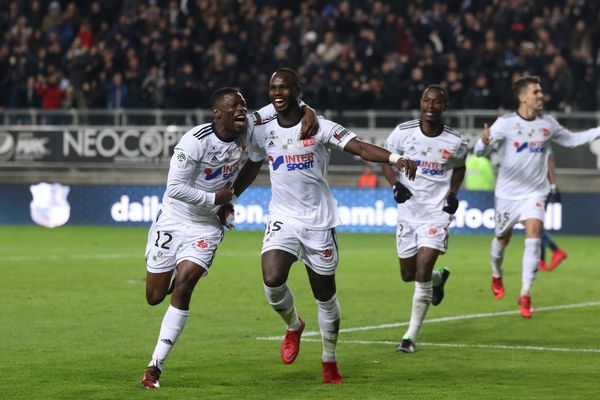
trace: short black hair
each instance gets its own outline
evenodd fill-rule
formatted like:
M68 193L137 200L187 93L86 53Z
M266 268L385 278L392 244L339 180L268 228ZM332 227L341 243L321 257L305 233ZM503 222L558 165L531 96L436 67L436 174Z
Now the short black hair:
M285 72L291 74L293 77L296 87L301 88L301 85L299 76L295 70L291 68L281 67L283 68L278 68L273 75L274 75L280 72Z
M513 90L514 94L518 101L518 96L526 89L529 84L541 84L541 79L537 76L531 75L529 76L525 76L518 79L517 79L513 85Z
M437 84L432 84L428 86L427 86L425 90L424 89L423 94L429 90L433 89L437 90L441 92L445 98L445 104L447 105L449 101L449 97L446 88L441 85Z
M235 88L231 87L225 87L217 90L211 95L211 106L213 109L216 105L216 104L220 102L226 95L231 94L239 93L239 90Z

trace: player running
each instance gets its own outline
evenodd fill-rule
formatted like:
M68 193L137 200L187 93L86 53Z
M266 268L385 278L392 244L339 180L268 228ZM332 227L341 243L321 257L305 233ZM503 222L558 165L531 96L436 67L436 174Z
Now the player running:
M159 379L166 359L184 328L188 319L191 296L198 281L207 274L223 236L223 227L226 216L221 206L231 202L233 195L231 184L240 167L247 140L247 130L252 131L255 121L269 117L275 112L271 105L263 108L252 118L247 114L246 103L242 95L235 88L222 88L212 94L213 122L196 126L182 136L171 159L166 189L163 199L162 207L150 229L145 253L147 266L146 299L151 306L162 302L168 293L172 292L170 305L164 315L157 343L141 383L142 388L156 389L160 386ZM303 133L316 128L317 121L314 113L311 109L306 114Z
M522 285L518 302L521 316L529 319L532 315L531 289L536 276L541 253L541 236L543 227L545 199L551 189L548 177L548 150L553 143L568 147L580 146L600 137L600 128L595 128L575 134L562 126L552 117L543 114L543 93L539 77L527 76L516 81L513 88L519 104L517 111L500 117L489 127L485 123L483 132L475 147L475 154L482 155L493 149L500 149L502 154L495 191L495 237L491 244L492 291L497 299L502 299L505 291L502 279L502 263L506 247L509 243L514 225L521 221L525 227L525 247L522 262Z
M406 174L408 179L414 179L415 163L379 147L359 141L351 131L329 120L319 118L319 130L312 139L297 140L301 113L297 103L302 90L295 70L280 68L272 75L269 87L269 97L277 112L277 117L258 125L249 139L249 158L233 186L236 195L240 195L255 179L264 160L268 158L272 192L262 250L262 271L265 294L269 303L288 327L280 350L282 361L289 365L298 357L301 335L306 323L297 314L292 293L286 284L291 265L300 258L304 262L313 294L318 306L318 319L322 340L322 367L324 383L341 384L344 380L338 369L335 352L340 324L340 309L336 293L335 273L338 262L338 251L335 228L340 222L336 202L331 193L326 177L330 149L335 148L360 156L363 160L375 162L391 162Z
M386 139L386 147L389 151L417 160L417 179L411 181L400 175L387 165L381 165L382 172L393 189L394 198L398 204L398 219L396 245L402 279L406 282L415 282L411 316L409 326L396 351L410 353L415 351L416 338L424 319L430 304L439 305L444 296L444 285L450 274L449 270L443 267L433 271L438 256L445 253L448 247L449 225L459 205L457 194L465 175L465 161L467 153L467 142L463 136L443 123L442 117L448 102L447 92L441 85L430 85L423 91L420 103L421 119L406 122L397 126Z

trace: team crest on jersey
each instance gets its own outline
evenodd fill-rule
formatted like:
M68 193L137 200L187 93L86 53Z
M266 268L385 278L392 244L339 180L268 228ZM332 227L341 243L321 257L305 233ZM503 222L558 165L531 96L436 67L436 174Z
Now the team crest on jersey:
M340 125L336 125L333 129L334 133L333 132L333 136L338 142L342 141L344 137L348 136L350 133L350 131Z
M283 139L282 142L282 148L287 150L291 148L295 148L296 147L294 139L289 138L287 139Z
M550 131L546 128L541 128L541 129L543 136L547 137L548 136L550 135Z

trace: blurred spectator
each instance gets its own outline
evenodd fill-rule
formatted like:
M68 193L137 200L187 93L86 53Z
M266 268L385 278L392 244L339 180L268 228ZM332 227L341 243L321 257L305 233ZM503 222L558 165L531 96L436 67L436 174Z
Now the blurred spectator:
M35 99L26 100L31 77L37 87L38 75L48 76L51 68L72 80L74 107L107 107L109 94L105 90L118 72L128 93L126 107L166 106L177 107L188 100L181 99L184 63L190 62L197 82L193 91L202 98L193 105L189 101L184 107L201 107L205 98L218 86L245 87L249 109L258 107L266 100L255 83L261 75L280 66L290 66L311 77L311 88L305 87L305 100L319 108L346 109L368 108L417 109L415 102L426 84L443 83L448 89L453 107L506 108L512 97L506 88L514 75L541 75L548 95L548 109L594 110L598 102L598 79L600 55L600 2L590 0L470 1L450 1L386 2L382 0L319 2L313 0L287 1L265 1L93 0L89 2L70 0L33 0L29 2L10 1L0 2L0 33L3 39L0 49L0 76L2 105L17 108L35 104ZM167 86L152 78L146 81L146 72L154 69ZM76 55L81 47L85 49L85 56ZM17 73L11 59L20 66ZM82 68L80 64L83 60L90 63Z
M128 89L124 84L122 75L120 72L116 72L112 77L110 82L105 84L106 100L106 108L111 109L116 109L123 108L127 107L128 103Z
M59 71L50 70L51 71L48 77L43 76L39 76L36 91L41 98L42 108L45 110L52 110L61 109L63 106L63 101L68 97L68 86L61 82L61 76Z
M365 163L363 166L363 170L357 181L357 188L378 188L378 176L374 171L373 166L369 163Z

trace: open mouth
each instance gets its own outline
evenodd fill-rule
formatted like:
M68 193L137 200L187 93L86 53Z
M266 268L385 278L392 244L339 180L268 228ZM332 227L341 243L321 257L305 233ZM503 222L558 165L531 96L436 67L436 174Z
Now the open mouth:
M285 99L281 98L276 98L273 101L273 105L274 103L275 107L279 108L283 107L286 103Z
M237 126L245 126L246 122L246 116L242 114L234 117L234 124Z

